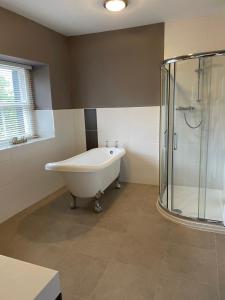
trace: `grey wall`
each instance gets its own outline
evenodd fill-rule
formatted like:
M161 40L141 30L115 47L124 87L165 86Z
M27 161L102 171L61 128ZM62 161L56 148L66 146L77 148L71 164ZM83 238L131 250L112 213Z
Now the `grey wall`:
M159 105L160 101L160 64L163 59L164 53L164 23L151 25L87 35L71 37L69 38L72 79L72 98L73 106L77 108L108 107L151 106Z
M139 27L80 36L66 37L5 9L0 8L0 57L7 57L21 62L32 61L36 67L34 74L35 94L38 109L52 109L111 107L148 106L160 105L160 64L163 59L164 49L164 24L162 23ZM43 81L47 80L50 76L50 81L43 85Z
M39 62L49 65L49 70L51 87L52 101L52 108L55 109L71 108L70 79L69 59L68 50L68 41L66 37L14 13L0 7L0 54L6 56L19 57L21 62L24 60ZM49 100L43 99L38 101L38 105L40 109L49 109Z

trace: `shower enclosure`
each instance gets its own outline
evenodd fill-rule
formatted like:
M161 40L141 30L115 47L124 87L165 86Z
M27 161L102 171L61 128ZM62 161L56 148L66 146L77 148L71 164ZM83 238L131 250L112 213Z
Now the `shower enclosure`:
M225 51L217 51L215 52L201 53L174 58L164 61L161 68L161 112L160 147L160 193L159 206L172 215L181 219L217 223L223 225L224 221L223 215L225 202Z

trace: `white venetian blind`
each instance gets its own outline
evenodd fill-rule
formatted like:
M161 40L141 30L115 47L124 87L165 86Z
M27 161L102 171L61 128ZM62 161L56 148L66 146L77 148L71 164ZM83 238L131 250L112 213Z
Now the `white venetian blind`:
M14 137L21 138L21 137L32 138L35 133L35 124L33 115L34 105L33 97L32 92L31 71L31 67L13 64L0 61L0 144L9 143Z

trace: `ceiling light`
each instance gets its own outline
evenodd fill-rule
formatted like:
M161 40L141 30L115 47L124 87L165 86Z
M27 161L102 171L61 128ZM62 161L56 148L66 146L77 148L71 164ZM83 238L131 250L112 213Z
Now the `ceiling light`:
M122 10L128 5L128 1L126 0L106 0L104 3L104 7L108 10L113 12L117 12Z

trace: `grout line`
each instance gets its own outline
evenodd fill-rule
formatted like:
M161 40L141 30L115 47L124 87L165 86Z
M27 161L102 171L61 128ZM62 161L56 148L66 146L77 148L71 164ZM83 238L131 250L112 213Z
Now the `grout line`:
M92 299L94 297L94 293L96 290L100 281L101 281L105 274L107 269L111 262L115 261L113 260L115 259L111 258L106 262L106 265L103 272L102 273L98 278L94 288L93 289L90 293L90 296L89 294L88 299Z

